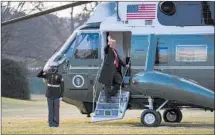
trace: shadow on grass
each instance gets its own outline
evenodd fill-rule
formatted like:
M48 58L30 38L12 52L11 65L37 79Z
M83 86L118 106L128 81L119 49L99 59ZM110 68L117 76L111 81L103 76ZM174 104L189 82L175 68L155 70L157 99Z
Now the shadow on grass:
M199 123L189 122L173 123L168 123L162 122L159 127L167 127L171 128L171 127L175 128L179 127L190 128L205 128L212 129L214 128L214 124L210 122L208 123ZM115 126L119 126L121 125L126 126L124 125L131 127L138 127L136 128L141 127L139 128L144 127L140 122L140 121L136 119L137 120L130 120L110 121L98 122L94 123L95 125L102 126L110 126L108 125Z
M204 128L213 129L214 128L214 124L210 124L206 123L208 124L204 123L206 124L196 123L160 123L162 124L158 127L167 127L171 128L171 127L175 128L179 127L188 128ZM143 125L139 123L137 124L131 124L130 122L131 127L145 127Z
M169 123L165 123L161 124L161 126L172 127L181 127L196 128L214 128L214 124L210 123L212 124L204 123L171 123L173 124Z

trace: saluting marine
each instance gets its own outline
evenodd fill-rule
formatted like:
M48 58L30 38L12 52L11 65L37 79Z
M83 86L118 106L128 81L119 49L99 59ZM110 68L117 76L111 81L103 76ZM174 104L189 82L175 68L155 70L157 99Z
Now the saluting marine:
M44 72L42 71L36 76L39 77L44 78L45 82L47 85L46 95L47 99L48 107L48 117L49 127L58 127L59 125L59 116L60 100L63 96L64 88L64 84L62 76L58 72L58 67L54 66L52 68Z

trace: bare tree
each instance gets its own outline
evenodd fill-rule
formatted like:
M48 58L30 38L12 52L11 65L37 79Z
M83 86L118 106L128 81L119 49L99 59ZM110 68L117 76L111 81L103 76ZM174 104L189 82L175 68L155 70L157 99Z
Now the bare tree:
M72 6L71 10L71 14L70 12L71 16L70 20L71 18L70 22L71 20L71 25L70 30L73 31L75 26L74 25L73 12L74 14L74 8Z
M10 2L1 2L1 16L2 22L5 21L18 17L24 15L29 14L35 10L35 8L29 9L28 8L28 13L27 10L27 9L22 8L27 4L31 4L35 6L36 7L40 7L40 5L44 4L41 2L28 2L24 1L16 2L12 2L8 1ZM11 36L12 29L14 29L13 25L9 25L11 26L6 26L2 27L2 35L1 39L2 47L7 43ZM27 13L25 13L26 11ZM21 14L22 13L24 14Z
M47 20L48 24L52 27L53 32L55 32L56 37L62 44L65 40L62 33L63 32L65 31L61 31L60 27L58 26L61 25L61 21L59 18L58 21L54 20L54 21L49 18L49 15L44 15L43 17ZM40 11L43 11L44 7L44 5L40 3L40 5L38 6L36 6L34 7Z
M48 58L51 53L49 55L41 53L43 50L47 50L50 52L52 52L61 46L72 31L77 27L81 25L89 18L90 14L99 3L100 2L92 2L92 3L84 5L82 12L75 17L73 17L74 12L75 8L71 8L71 18L60 18L52 14L43 16L26 21L11 25L2 27L2 55L11 56L11 58L13 53L16 59L16 54L23 56L24 60L22 61L29 61L29 59L32 63L38 61L45 62ZM44 5L44 2L19 2L15 5L11 2L1 2L2 12L2 21L4 21L17 17L29 14L33 12L40 11L47 9ZM28 51L32 46L36 50L41 52L32 52ZM32 9L25 9L26 4L31 4ZM43 33L37 33L41 31L36 29L41 29L44 28ZM37 45L37 41L45 42ZM14 42L13 39L20 41L21 42ZM76 24L77 23L80 25L76 26ZM33 31L29 31L29 27L31 30ZM28 38L31 37L31 39ZM46 52L48 51L43 51Z
M82 12L77 14L75 19L78 24L78 26L77 27L81 25L87 21L90 16L90 14L94 11L95 7L101 2L90 2L92 3L85 4L84 3Z
M13 41L15 39L22 38L20 39L25 38L29 35L26 35L26 37L16 37L18 35L13 33L21 33L24 31L18 27L15 26L17 26L16 24L12 24L12 25L2 27L1 36L1 43L2 57L8 57L18 59L18 56L11 56L11 54L18 54L22 52L24 50L20 48L20 47L22 43L17 42L12 44L10 43L8 44L9 41ZM5 21L22 16L29 14L30 14L36 10L35 6L36 7L39 7L44 4L41 2L28 2L22 1L20 2L1 2L1 16L2 22ZM33 57L30 55L26 54L23 60L21 61L31 60L33 61L38 60L42 60L42 57L38 56L39 57ZM30 4L34 7L30 9L31 8L26 9L25 6L29 5ZM28 42L27 39L26 41Z

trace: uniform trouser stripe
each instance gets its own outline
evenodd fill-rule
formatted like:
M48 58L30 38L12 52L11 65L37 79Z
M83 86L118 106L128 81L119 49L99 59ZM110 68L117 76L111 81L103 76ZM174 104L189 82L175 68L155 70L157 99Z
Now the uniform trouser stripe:
M48 104L48 114L49 112L48 117L49 125L52 126L54 125L58 126L59 124L59 115L60 117L59 112L60 102L59 98L55 99L47 98Z
M59 99L59 103L58 106L59 104L58 109L58 118L60 122L60 101Z

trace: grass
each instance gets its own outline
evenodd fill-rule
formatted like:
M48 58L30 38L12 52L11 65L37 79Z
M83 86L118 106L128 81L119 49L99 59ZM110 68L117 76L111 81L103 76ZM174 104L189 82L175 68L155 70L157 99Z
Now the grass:
M47 125L46 121L43 119L19 119L21 120L9 118L11 119L3 119L2 128L2 133L5 134L117 134L171 134L212 134L214 133L213 125L215 124L211 123L198 122L190 124L191 123L172 124L168 124L162 123L161 127L153 128L149 128L143 127L139 124L139 120L135 119L136 120L121 120L113 122L97 123L89 123L89 119L86 118L80 119L75 118L61 121L60 127L58 128L49 128Z
M47 118L42 116L41 117L37 117L25 115L21 118L22 117L14 117L11 115L7 115L8 112L13 111L14 114L18 113L22 113L30 111L26 106L28 106L32 109L41 109L45 110L47 109L44 104L46 100L32 101L26 101L4 98L2 98L3 113L2 122L2 134L214 134L214 117L213 113L209 112L199 111L189 111L185 110L183 114L184 114L184 118L181 123L170 124L162 122L160 127L155 128L151 128L143 127L140 123L139 116L139 112L137 113L134 111L128 111L124 119L120 120L112 121L97 123L91 123L89 118L83 117L85 116L76 117L75 113L79 113L75 107L69 108L69 105L63 104L63 108L62 106L63 111L68 111L75 112L74 114L72 113L65 117L61 119L59 128L52 128L48 127ZM19 109L24 109L23 112L16 111ZM18 106L12 109L8 106ZM38 112L34 110L31 111L35 111L36 114ZM47 112L41 111L43 113Z

